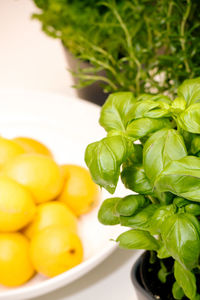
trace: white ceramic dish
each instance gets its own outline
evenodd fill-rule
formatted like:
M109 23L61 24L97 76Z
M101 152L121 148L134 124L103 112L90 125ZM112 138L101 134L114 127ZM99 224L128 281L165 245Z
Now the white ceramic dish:
M102 138L105 134L103 129L99 126L97 121L99 117L100 107L81 100L57 94L52 94L18 90L0 90L0 135L10 138L17 136L26 136L35 138L48 146L53 151L55 158L58 163L72 163L79 164L84 166L84 151L88 143ZM54 278L48 279L40 275L36 275L32 280L20 287L10 289L0 286L0 299L4 300L11 299L15 300L19 299L21 300L44 294L60 287L66 285L82 276L104 260L115 249L116 245L110 238L116 238L122 232L122 228L114 226L107 227L100 224L97 220L97 215L98 207L94 210L80 219L80 234L84 247L84 262L72 269ZM119 196L125 195L125 189L120 184L115 194ZM103 190L102 193L102 200L111 195Z

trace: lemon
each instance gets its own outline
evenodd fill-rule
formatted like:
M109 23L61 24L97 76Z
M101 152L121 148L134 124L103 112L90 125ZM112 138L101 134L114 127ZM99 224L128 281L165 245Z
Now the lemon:
M36 203L40 203L52 200L58 196L61 191L63 183L63 179L61 173L60 167L55 163L53 159L47 156L42 155L38 154L24 154L17 157L4 166L2 173L13 179L28 188L32 193L35 199Z
M52 277L62 273L82 262L83 258L83 250L81 242L77 234L70 231L64 226L51 226L46 228L35 234L31 242L30 250L31 256L32 261L35 268L38 272L49 277Z
M57 201L53 201L51 202L45 203L38 205L36 214L33 221L25 228L24 233L28 238L32 238L37 232L45 228L46 227L54 225L62 225L69 229L70 231L77 232L77 219L76 217L65 204Z
M4 176L0 176L0 231L3 232L17 231L29 223L33 218L35 213L36 207L33 200L31 193L25 188L13 180Z
M10 287L18 286L26 282L32 277L34 273L34 269L32 263L30 259L30 254L29 243L27 239L23 235L19 233L2 233L0 236L0 284Z
M97 186L93 181L88 170L80 166L76 165L62 165L62 171L65 177L64 187L61 194L58 199L63 202L73 211L75 215L79 216L88 212L98 203L99 195L99 190Z
M49 149L44 145L40 142L34 139L26 137L15 137L17 138L13 138L12 140L23 148L26 153L36 153L46 155L51 157L53 156Z
M13 159L15 157L26 152L25 151L20 145L13 141L2 137L0 137L0 167L1 167L9 161Z

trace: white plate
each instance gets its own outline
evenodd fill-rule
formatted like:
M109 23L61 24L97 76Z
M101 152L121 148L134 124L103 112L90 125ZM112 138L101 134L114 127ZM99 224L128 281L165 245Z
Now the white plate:
M100 111L99 107L79 99L61 95L18 90L0 90L0 135L10 138L17 136L26 136L38 139L48 146L53 152L55 158L58 163L72 163L79 164L84 166L84 152L87 144L100 139L105 136L105 132L98 124L98 120ZM40 275L36 275L32 280L20 287L11 289L0 287L0 299L7 300L5 299L21 300L44 294L60 287L68 284L82 276L103 261L116 247L115 242L109 240L116 238L122 231L121 226L104 226L99 223L97 219L98 208L81 218L80 223L80 234L84 248L84 262L70 270L56 277L49 279ZM115 195L122 196L126 194L125 190L120 183ZM103 190L102 193L102 200L110 196L110 194Z

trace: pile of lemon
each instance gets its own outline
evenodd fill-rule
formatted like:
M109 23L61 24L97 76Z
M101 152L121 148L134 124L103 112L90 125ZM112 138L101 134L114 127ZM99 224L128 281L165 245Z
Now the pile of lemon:
M49 277L52 277L64 272L69 269L82 262L83 258L83 249L81 241L78 235L78 217L82 214L89 212L97 203L99 196L99 192L97 187L93 182L88 171L84 168L77 165L65 165L59 166L54 160L51 152L45 145L33 139L24 137L18 137L11 140L0 137L0 284L11 287L17 286L26 282L37 272Z

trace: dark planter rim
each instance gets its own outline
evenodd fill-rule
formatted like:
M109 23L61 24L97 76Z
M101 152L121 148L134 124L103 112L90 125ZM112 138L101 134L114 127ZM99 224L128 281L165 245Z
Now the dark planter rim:
M109 93L105 93L101 85L101 81L97 81L85 87L84 87L76 89L76 93L77 93L79 97L83 99L101 106L103 105L109 95ZM70 50L62 43L63 49L69 69L74 72L76 73L80 67L84 69L85 68L89 68L87 67L92 66L86 61L82 61L70 52ZM78 78L72 74L71 74L73 81L75 85L78 84ZM105 76L106 76L105 71L102 71L98 74Z
M142 259L146 252L145 252L139 256L139 257L135 262L131 270L131 280L136 290L136 294L138 289L139 293L143 295L148 300L155 300L155 299L152 294L151 294L145 290L144 286L142 284L138 279L139 276L140 278L140 270L139 270ZM138 300L140 300L139 298Z

